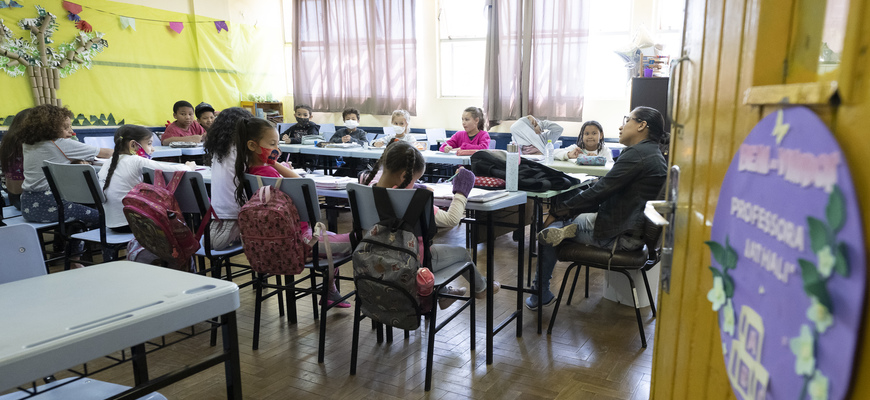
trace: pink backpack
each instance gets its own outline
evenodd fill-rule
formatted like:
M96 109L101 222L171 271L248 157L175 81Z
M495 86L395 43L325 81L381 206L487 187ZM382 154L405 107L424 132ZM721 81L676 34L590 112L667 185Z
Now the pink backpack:
M262 186L240 210L238 221L245 254L253 270L258 272L279 275L298 275L304 268L306 258L311 252L311 248L302 238L299 213L291 198L279 190L281 179L274 188L270 186Z
M135 237L141 246L169 264L170 268L189 271L191 258L200 247L199 241L211 214L206 214L195 236L187 225L174 194L184 175L184 171L175 171L172 179L167 185L162 171L156 170L154 184L138 183L122 200L124 214Z

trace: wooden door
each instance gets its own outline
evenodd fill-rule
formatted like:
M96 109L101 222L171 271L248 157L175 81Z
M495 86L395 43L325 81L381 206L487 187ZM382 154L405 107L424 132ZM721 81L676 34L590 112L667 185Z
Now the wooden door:
M838 74L832 78L812 77L798 84L783 66L789 56L790 38L795 36L789 18L806 12L801 0L687 0L683 52L687 59L678 66L673 77L676 91L670 157L670 162L681 167L679 196L676 204L674 258L669 292L661 291L660 310L655 334L651 397L655 399L734 399L725 370L717 318L705 297L713 281L707 266L711 264L709 251L703 242L708 240L722 180L730 162L741 142L761 118L785 106L782 102L806 105L816 112L835 134L847 159L861 204L866 249L870 244L870 164L865 161L870 148L866 125L870 112L868 89L870 30L868 1L854 0L850 1L841 63ZM870 376L870 349L869 308L865 303L863 335L853 377ZM870 380L853 379L851 398L870 398Z

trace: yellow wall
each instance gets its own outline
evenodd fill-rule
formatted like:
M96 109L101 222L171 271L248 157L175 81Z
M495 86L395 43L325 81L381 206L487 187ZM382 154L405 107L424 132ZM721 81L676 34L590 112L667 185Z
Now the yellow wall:
M172 104L178 100L188 100L194 105L204 100L219 109L236 105L248 94L265 94L271 91L280 97L286 90L283 56L271 50L283 48L282 25L279 0L238 1L199 1L179 2L168 0L115 2L103 0L83 0L77 2L85 7L80 16L104 35L110 46L94 57L94 65L90 70L82 69L61 80L58 96L74 113L88 116L112 113L118 121L148 125L161 125L172 118ZM0 85L4 93L4 100L0 105L0 116L4 117L34 104L27 79L0 73ZM44 4L47 10L56 15L60 27L54 35L55 43L70 41L78 32L58 1ZM28 36L16 26L18 19L36 17L36 9L29 4L19 9L2 9L0 15L16 36ZM118 15L136 18L136 31L121 28ZM183 22L185 26L181 34L170 31L167 22L153 22L145 19ZM213 19L226 20L230 30L217 33Z
M655 340L651 398L660 399L734 399L724 367L717 316L710 308L706 295L712 284L707 265L711 265L710 254L703 242L710 237L710 229L719 193L718 188L739 145L756 123L764 116L782 107L778 105L744 105L744 92L759 82L781 76L782 61L770 61L768 46L784 45L789 36L771 28L776 24L766 24L760 10L762 5L776 11L772 17L787 15L792 1L766 0L688 0L685 46L691 61L682 64L676 119L686 127L674 134L670 159L682 169L675 227L676 243L670 293L662 292ZM851 6L840 83L844 97L841 105L816 104L811 107L835 134L849 165L859 202L863 207L863 222L865 250L870 247L870 165L865 161L868 148L864 121L870 118L870 99L865 75L870 71L867 56L860 50L870 45L870 29L865 22L870 15L867 1L853 0ZM860 378L870 376L870 326L870 296L865 301L864 324L853 376L852 398L870 398L870 381ZM754 75L756 71L777 72L770 78Z

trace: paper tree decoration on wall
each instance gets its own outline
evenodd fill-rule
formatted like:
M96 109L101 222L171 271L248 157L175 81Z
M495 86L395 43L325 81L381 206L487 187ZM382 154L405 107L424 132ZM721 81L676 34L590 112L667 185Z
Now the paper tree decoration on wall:
M20 28L30 32L30 39L20 38L15 39L11 31L0 18L0 69L13 77L25 75L30 78L34 99L36 105L47 104L62 105L57 96L60 78L68 76L83 67L90 69L92 58L109 45L103 38L103 33L98 32L92 33L81 32L71 42L59 44L56 49L48 46L54 42L52 36L59 26L55 16L40 6L36 6L38 17L23 19L17 23Z

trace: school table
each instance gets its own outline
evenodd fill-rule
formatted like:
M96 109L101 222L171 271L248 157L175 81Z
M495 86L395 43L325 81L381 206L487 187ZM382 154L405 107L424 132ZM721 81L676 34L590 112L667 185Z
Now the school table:
M562 161L556 160L549 166L555 169L567 173L583 173L594 176L605 176L612 168L614 163L610 162L603 166L597 166L579 165L572 161Z
M158 158L179 157L183 154L180 148L173 148L169 146L154 146L155 151L151 154L152 158Z
M0 308L0 325L3 331L3 339L0 343L0 391L14 388L128 347L132 347L132 363L136 386L120 394L118 398L135 399L221 363L225 366L227 399L241 399L242 395L235 310L240 306L238 286L234 283L170 269L126 261L117 261L18 281L0 285L0 304L15 305ZM144 342L217 316L221 319L224 352L201 359L196 363L157 378L149 379Z

